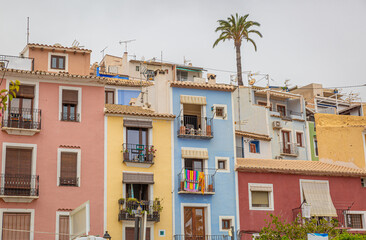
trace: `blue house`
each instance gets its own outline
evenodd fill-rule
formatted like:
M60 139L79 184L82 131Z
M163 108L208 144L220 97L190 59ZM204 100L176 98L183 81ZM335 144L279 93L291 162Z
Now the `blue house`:
M213 84L191 81L178 81L171 82L173 114L177 116L174 125L173 137L174 141L173 181L173 230L176 240L181 239L185 236L204 236L208 239L218 235L227 235L232 225L237 230L238 223L237 218L236 181L234 168L235 160L234 142L235 138L234 133L232 101L232 92L236 89L232 86L212 83Z

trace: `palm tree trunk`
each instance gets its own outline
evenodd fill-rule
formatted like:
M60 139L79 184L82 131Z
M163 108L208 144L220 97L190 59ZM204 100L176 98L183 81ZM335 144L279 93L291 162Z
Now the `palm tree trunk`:
M240 44L236 45L235 46L236 50L236 54L237 70L238 84L239 86L243 86L242 75L241 57L240 46Z

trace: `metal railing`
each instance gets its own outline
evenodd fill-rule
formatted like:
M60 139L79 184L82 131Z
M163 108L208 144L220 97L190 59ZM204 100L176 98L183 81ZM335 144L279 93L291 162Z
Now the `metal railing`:
M336 209L337 217L332 217L332 219L336 220L338 224L338 227L347 227L346 222L346 221L345 217L348 212L348 209ZM297 219L299 223L301 223L303 218L302 215L301 207L299 208L292 209L293 219L294 222ZM319 217L321 217L320 215Z
M27 175L7 174L1 174L1 182L0 195L13 196L39 196L39 176L37 175Z
M153 164L154 156L156 150L153 145L132 144L123 143L123 161L125 162L142 163L146 163Z
M237 145L236 150L236 157L239 158L244 158L244 148L242 147L238 147Z
M187 235L174 235L174 240L229 240L231 239L230 236L226 235L191 235L185 234Z
M133 220L135 219L137 210L139 206L140 206L143 212L146 211L147 213L147 221L152 221L159 222L160 220L160 213L156 211L154 211L154 205L154 201L144 200L138 201L134 199L135 200L127 200L127 202L123 205L123 209L120 210L119 215L118 217L119 221L124 220ZM159 205L155 207L159 208L161 203L155 203Z
M178 129L177 133L178 137L199 138L211 138L213 137L213 133L212 118L195 116L191 116L183 115L185 116L181 116L177 117Z
M302 118L303 117L303 113L291 110L287 110L283 112L284 111L278 111L277 109L273 109L270 111L277 114L282 118L291 120L292 119L291 116L294 116L298 118Z
M280 147L280 154L287 155L291 155L298 156L299 154L297 143L293 143L287 142L288 143L280 142L279 141Z
M59 185L62 186L78 186L79 178L77 177L60 177L59 180Z
M0 68L15 69L20 70L24 70L33 71L34 69L34 59L32 58L23 57L4 55L0 55Z
M198 178L195 180L185 176L185 170L187 169L183 169L178 175L178 192L183 192L192 193L196 192L201 193L202 191L202 184L200 183ZM206 173L205 169L203 169L204 175L204 193L214 193L215 191L215 180L214 182L215 177L215 173Z
M41 110L32 108L18 108L12 107L7 110L5 114L3 110L2 119L2 127L14 128L29 129L33 129L40 130L41 128Z
M78 113L74 114L70 114L63 112L60 113L61 119L61 121L77 122L80 122L80 114Z

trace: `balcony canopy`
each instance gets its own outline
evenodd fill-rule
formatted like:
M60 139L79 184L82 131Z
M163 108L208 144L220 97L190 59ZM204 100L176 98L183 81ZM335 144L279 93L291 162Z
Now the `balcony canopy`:
M208 152L206 148L201 148L203 149L197 148L183 148L181 149L182 153L182 158L199 159L208 159Z
M184 104L193 104L200 105L204 105L208 104L206 102L206 97L200 96L193 96L185 95L181 95L180 98L181 103Z

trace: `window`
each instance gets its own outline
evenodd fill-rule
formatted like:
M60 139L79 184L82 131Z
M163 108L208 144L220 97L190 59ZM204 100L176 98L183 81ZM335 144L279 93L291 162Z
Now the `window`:
M274 210L273 199L273 185L271 184L265 184L249 183L249 201L250 207L249 205L250 210Z
M51 69L54 69L65 70L65 56L51 55Z
M13 128L27 128L25 129L33 128L33 115L38 111L33 108L34 102L34 86L26 85L20 85L19 90L16 94L16 98L13 98L9 105L9 113L6 125Z
M148 184L126 184L126 193L127 199L130 198L135 198L139 201L144 200L142 201L146 201L149 200L149 196L148 192L149 186Z
M226 169L226 160L219 160L218 163L218 169L222 170Z
M184 159L184 165L185 169L191 170L198 171L202 172L203 170L203 160L201 159Z
M5 212L3 213L2 226L3 230L2 231L2 239L5 240L17 239L18 240L26 240L30 239L31 223L31 213L25 212ZM6 229L13 229L16 231L11 231Z
M62 186L79 187L80 185L80 177L81 155L81 150L79 149L75 149L59 148L58 151L58 170L57 174L58 180L58 186Z
M234 227L234 219L236 219L232 216L219 216L219 230L222 231L226 231L230 230L233 225Z
M69 240L69 216L67 215L59 215L59 224L58 228L59 232L59 240Z
M178 81L187 81L188 79L188 72L186 71L179 71L178 69L177 73L177 77Z
M112 90L105 90L105 103L108 104L114 104L114 91Z
M230 172L230 166L229 162L230 158L228 157L215 157L216 165L217 172Z
M222 219L222 229L225 230L230 230L231 224L231 220L229 219Z
M260 141L258 140L251 140L249 143L249 147L250 153L260 153Z
M219 104L215 104L213 105L214 115L215 119L226 119L227 115L227 106L225 105Z
M155 75L154 70L146 70L146 76L147 80L152 80L153 82Z
M285 105L281 105L277 104L277 112L279 112L281 116L286 116L286 106Z
M140 66L136 66L136 71L139 72L140 70Z
M363 214L346 214L346 223L347 227L354 229L363 229Z
M317 158L318 156L318 144L316 136L314 136L314 141L313 139L314 143L314 153Z
M303 147L303 133L301 132L296 132L297 145L300 147Z
M61 120L64 121L73 121L75 122L79 120L78 117L79 113L78 112L78 101L79 97L78 94L79 94L77 90L71 90L63 89L62 92L62 111Z
M265 106L266 107L267 106L267 102L261 101L257 101L257 104L261 106ZM270 111L274 110L272 108L272 106L273 106L271 102L270 105Z

